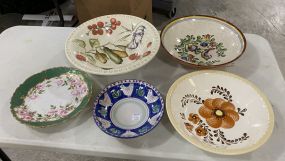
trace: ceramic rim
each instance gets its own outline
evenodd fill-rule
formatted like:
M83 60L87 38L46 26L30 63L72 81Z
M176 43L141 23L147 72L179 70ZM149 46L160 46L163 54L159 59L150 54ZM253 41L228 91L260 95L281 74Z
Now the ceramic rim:
M141 18L135 16L122 14L113 14L111 15L107 15L94 18L85 22L72 31L69 35L66 41L65 46L65 54L69 62L77 68L84 71L92 74L103 75L115 75L127 73L133 71L142 67L150 62L155 56L157 54L160 47L160 38L159 33L155 27L149 22ZM92 23L105 17L111 17L113 16L118 17L122 17L130 19L135 19L139 20L148 26L151 30L152 35L153 39L152 45L155 46L151 48L151 50L152 56L146 57L145 59L141 60L131 63L125 64L125 65L118 68L119 69L113 69L115 68L105 70L105 69L98 67L97 66L96 70L88 68L87 69L87 65L83 65L86 67L84 67L74 60L72 59L70 55L71 51L70 47L69 47L74 35L80 30L82 30Z
M124 139L129 139L134 138L145 135L146 134L153 130L160 122L163 116L164 112L164 108L165 104L163 99L159 91L152 85L145 81L134 79L124 79L126 80L122 80L114 82L109 84L103 89L101 91L96 98L94 102L93 115L93 119L95 123L100 129L102 131L106 134L111 136L114 137ZM98 103L101 95L102 95L108 91L111 88L118 85L122 84L125 83L140 83L145 85L150 88L154 91L156 92L157 96L158 96L161 103L161 115L159 119L158 119L156 124L154 125L144 133L136 136L128 137L124 137L113 135L109 133L108 134L105 130L101 129L101 127L97 121L96 121L95 117L97 117L96 112L96 106ZM143 127L144 124L148 122L146 120L143 125L135 129L138 129L142 127ZM112 121L110 122L117 128L118 128L117 125L116 127ZM129 97L132 98L136 98L134 97Z
M40 128L52 126L62 123L68 120L77 116L80 112L86 108L89 101L92 95L93 86L93 82L87 74L81 71L74 68L64 67L54 67L56 68L51 68L38 73L33 75L26 79L23 83L18 86L13 94L13 95L10 102L10 109L12 114L14 118L20 122L20 123L25 124L31 127L40 127ZM60 75L65 73L70 73L78 75L80 75L83 77L83 81L87 84L88 89L88 93L87 94L82 100L80 104L70 113L63 118L58 119L53 121L33 122L29 121L25 121L19 118L18 117L13 109L17 107L23 103L24 102L23 98L26 96L28 91L34 86L38 83L39 83L47 79L49 79Z
M162 46L167 53L169 55L174 59L183 65L191 67L204 69L207 68L213 68L226 65L231 63L238 59L238 58L242 56L245 51L247 44L246 38L239 28L235 26L235 25L228 21L217 17L205 15L192 15L188 16L185 16L176 18L170 22L162 29L160 33L161 43ZM208 65L208 66L189 63L179 59L169 52L164 45L162 37L165 32L175 23L188 18L200 18L213 19L220 22L225 23L232 27L233 30L237 31L237 32L240 36L242 39L244 44L243 48L238 56L234 59L228 62L222 63L224 64L212 65Z
M175 81L171 86L168 91L166 98L166 108L167 114L171 123L175 129L183 138L197 147L206 151L218 154L225 155L237 155L251 152L257 149L265 143L270 137L273 131L274 125L274 115L271 104L266 96L258 87L248 80L237 75L230 73L222 71L214 70L203 70L199 71L193 72L182 76ZM204 73L217 73L219 74L228 76L239 80L243 82L253 88L257 94L261 97L264 102L269 113L269 125L267 130L264 134L255 144L251 145L247 148L235 149L218 149L207 145L196 139L194 139L184 134L184 133L175 125L179 123L175 120L173 115L171 111L171 99L172 95L178 84L187 78L189 78L193 76L202 74Z

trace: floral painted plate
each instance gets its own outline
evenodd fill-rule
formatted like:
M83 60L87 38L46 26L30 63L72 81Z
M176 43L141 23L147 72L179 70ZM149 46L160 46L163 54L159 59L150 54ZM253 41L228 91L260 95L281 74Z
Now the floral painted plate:
M246 153L254 150L258 148L267 141L273 131L274 123L274 116L271 105L265 95L253 84L247 80L236 75L220 71L208 70L204 70L184 75L176 80L169 90L167 96L166 108L170 121L180 135L185 139L201 149L211 152L226 155L234 155Z
M62 122L68 119L77 115L81 110L85 108L91 96L92 90L92 81L87 74L78 70L72 68L62 67L52 68L34 75L29 78L22 84L17 88L13 95L11 99L11 111L14 117L19 121L30 126L37 127L44 127L54 125Z
M141 67L153 59L160 47L160 39L159 34L155 27L147 21L137 17L128 15L115 14L117 15L109 15L95 18L84 23L75 29L70 35L66 43L65 50L68 60L75 66L80 69L93 74L104 75L115 75L129 72Z
M123 81L119 81L112 84L103 89L97 98L94 109L93 115L95 122L100 129L106 133L112 136L120 138L132 138L136 137L141 136L152 130L160 121L164 111L164 103L162 98L160 94L156 88L149 84L143 81L135 80L125 80Z
M165 26L161 33L161 39L163 47L167 50L169 54L179 61L182 64L194 67L201 67L208 68L222 65L227 64L235 60L240 57L245 50L246 46L246 40L242 32L236 27L232 24L222 19L208 16L189 16L176 19Z

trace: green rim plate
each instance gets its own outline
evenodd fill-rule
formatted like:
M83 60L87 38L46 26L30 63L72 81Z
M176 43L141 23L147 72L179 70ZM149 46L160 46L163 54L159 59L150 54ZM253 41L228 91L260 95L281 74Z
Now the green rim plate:
M63 122L75 116L82 110L86 107L92 94L93 83L89 76L84 72L73 68L61 67L56 67L58 68L53 68L43 71L32 76L25 80L15 91L11 99L10 106L11 111L14 117L19 121L24 124L34 127L43 127L55 125ZM39 101L31 103L35 98L39 98L44 101L56 102L54 98L58 98L61 93L67 90L72 91L66 96L62 95L65 99L70 97L75 100L64 100L67 101L73 101L65 105L60 106L61 104L56 106L53 111L61 111L52 115L50 111L53 107L50 105L51 109L48 109L48 113L42 112L47 110L44 104ZM44 95L40 96L42 94L53 93L55 92L57 93L56 97L52 97L48 99L44 98ZM34 114L30 113L36 108L40 108L39 113L38 111ZM23 105L27 105L28 112L23 110ZM76 79L79 84L74 85L71 81L75 82ZM19 109L22 110L22 114L15 112ZM32 120L25 117L31 117L36 119ZM43 84L43 89L36 87L41 87ZM76 93L76 91L81 91L81 93ZM45 90L45 88L50 88L49 90ZM38 114L41 114L40 118ZM75 92L72 94L73 90ZM68 106L68 104L72 104Z

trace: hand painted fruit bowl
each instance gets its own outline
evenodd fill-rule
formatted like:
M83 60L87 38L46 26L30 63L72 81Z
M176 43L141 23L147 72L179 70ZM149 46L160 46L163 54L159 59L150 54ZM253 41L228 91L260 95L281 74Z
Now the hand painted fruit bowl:
M11 111L14 117L20 122L33 127L43 127L55 125L59 123L63 122L75 116L82 110L85 108L91 96L92 92L92 81L87 74L76 69L63 67L59 67L57 68L52 68L34 75L25 80L24 83L19 86L14 93L11 99Z
M117 14L115 15L109 15L95 18L84 23L75 29L70 35L66 43L65 50L67 58L73 65L82 70L91 73L101 75L113 75L120 74L132 71L148 63L156 54L160 46L160 40L159 33L153 25L142 19L134 16Z
M226 155L234 155L246 153L254 150L258 148L268 140L272 132L274 124L274 116L271 105L265 95L253 84L247 80L236 75L220 71L208 70L204 70L184 75L174 82L168 92L166 100L166 107L168 115L172 124L180 135L189 142L202 149L211 152Z
M232 62L241 56L244 51L246 47L246 40L244 36L240 30L232 24L221 19L213 17L207 16L189 16L177 19L171 22L162 30L161 35L161 39L163 47L167 50L167 54L168 53L181 63L192 67L200 67L207 68L214 67L226 64Z
M100 93L95 102L94 110L93 115L95 122L100 129L106 133L112 136L120 138L132 138L136 137L141 136L152 130L160 121L164 111L164 103L162 98L160 94L156 88L149 84L143 81L135 80L125 80L116 82L108 86Z

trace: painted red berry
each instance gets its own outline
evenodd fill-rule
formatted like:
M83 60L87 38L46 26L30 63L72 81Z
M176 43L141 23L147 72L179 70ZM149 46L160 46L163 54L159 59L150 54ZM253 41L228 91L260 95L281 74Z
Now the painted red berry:
M100 22L97 22L97 26L100 28L104 27L104 23L102 21L98 21Z
M121 24L120 20L119 22L118 20L116 23L117 26L120 26Z
M148 51L144 53L143 56L144 57L149 55L150 53L151 55L151 51Z
M76 53L76 58L81 61L86 61L86 59L83 55L77 54Z
M110 21L113 25L114 24L116 23L116 19L115 18L111 18Z
M90 30L93 28L91 27L93 26L89 25L86 27Z
M110 29L109 30L108 28L107 33L112 34L113 31Z
M137 60L138 56L139 58L138 53L133 53L135 54L131 54L129 57L130 60Z
M99 34L98 33L98 30L96 29L94 30L92 30L92 34L95 35Z
M96 23L95 25L94 23L92 26L92 29L96 29L97 27Z
M103 30L101 29L99 29L98 32L99 35L103 35Z
M112 30L115 30L116 29L116 25L114 24L112 24L111 27Z

